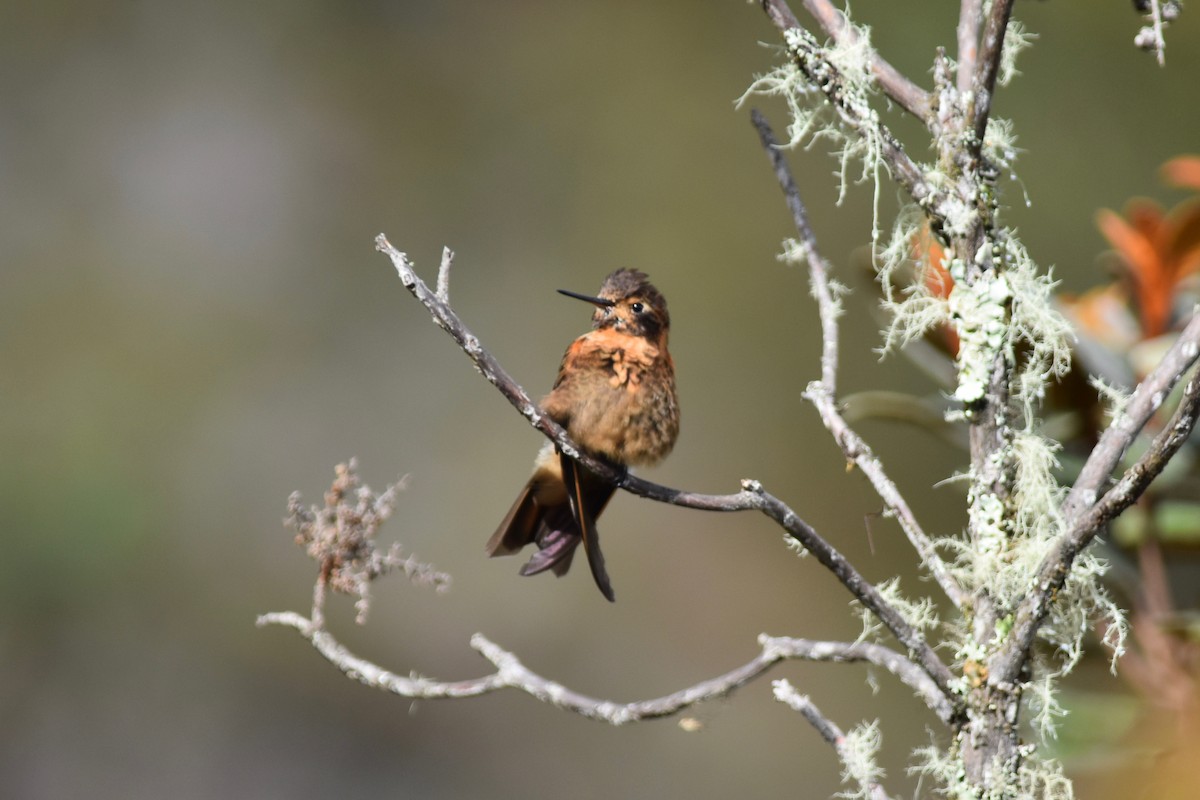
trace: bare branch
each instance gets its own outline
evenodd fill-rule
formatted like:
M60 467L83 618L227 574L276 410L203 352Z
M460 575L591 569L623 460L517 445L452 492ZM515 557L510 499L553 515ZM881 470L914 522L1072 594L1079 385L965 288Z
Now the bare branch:
M971 149L973 153L978 154L986 131L996 82L999 71L1005 36L1013 5L1013 0L994 0L986 21L980 48L979 60L972 89L974 94L973 109L968 118L974 130L975 139Z
M983 10L983 0L961 0L960 16L957 28L958 57L957 62L957 87L960 94L964 94L972 89L978 58L978 49Z
M1183 395L1168 427L1159 433L1150 447L1139 459L1105 495L1101 501L1084 515L1075 526L1077 530L1092 529L1093 533L1136 501L1163 470L1189 437L1195 426L1200 409L1200 379L1194 374L1186 384Z
M884 93L904 109L924 122L928 119L930 108L929 94L915 84L877 53L873 51L871 66L873 77ZM851 45L857 41L857 35L844 16L829 0L801 0L802 5L816 20L824 32L836 42ZM772 22L782 31L800 27L800 23L784 0L763 0L763 6Z
M355 655L326 630L294 611L260 615L257 626L279 625L295 629L329 662L348 676L372 688L409 698L434 699L474 697L507 688L520 690L540 700L596 720L618 725L672 715L701 702L725 696L753 680L777 663L787 660L838 662L868 662L887 669L924 696L937 699L937 689L918 667L896 652L878 644L817 641L759 636L761 651L753 660L727 673L655 699L626 703L597 699L575 692L526 668L517 657L478 633L471 637L470 645L496 667L496 672L471 680L444 682L415 675L401 676ZM951 706L943 699L931 707L944 721L950 718Z
M839 359L838 352L838 319L840 311L829 284L830 265L819 252L815 235L808 221L806 209L779 145L765 117L756 109L752 109L751 118L766 154L771 163L792 216L794 225L799 235L798 241L808 265L813 295L817 301L822 331L821 381L829 393L836 394L836 376Z
M727 495L706 495L670 488L639 478L583 452L567 435L564 429L543 413L523 389L482 346L449 305L436 296L416 274L406 255L395 249L381 233L376 239L376 248L389 256L406 288L428 309L436 323L450 334L480 371L533 426L553 441L562 451L600 477L633 494L669 504L708 511L730 511L757 510L772 519L839 579L845 587L893 633L947 698L955 697L954 676L916 629L832 546L785 503L765 490L757 481L743 480L741 492Z
M888 800L889 796L879 783L871 779L863 780L852 767L858 760L848 747L848 741L841 729L820 711L807 695L802 695L785 678L773 682L775 699L802 714L828 744L833 747L843 764L847 779L857 779L869 800Z
M786 637L769 637L764 635L759 637L759 644L763 646L765 652L785 659L833 662L855 662L864 661L885 669L918 694L932 711L944 722L950 722L957 710L941 693L935 682L917 665L901 654L881 644L865 642L848 643L810 640Z
M1182 399L1169 424L1156 438L1144 454L1101 499L1076 518L1067 532L1062 535L1040 566L1034 590L1019 609L1010 639L1000 660L992 665L1000 680L1014 680L1029 653L1038 629L1048 613L1055 594L1063 585L1076 557L1099 533L1108 522L1137 500L1188 439L1200 416L1200 377L1194 373L1186 385Z
M766 119L755 109L750 114L786 199L808 265L812 292L818 305L823 341L821 381L808 386L804 396L813 403L826 427L831 432L847 458L854 462L870 481L890 512L895 516L924 563L948 597L960 608L968 599L941 559L904 498L866 442L849 426L836 406L836 375L838 364L838 318L840 311L829 281L830 265L819 252L815 235L808 222L806 210L790 170Z

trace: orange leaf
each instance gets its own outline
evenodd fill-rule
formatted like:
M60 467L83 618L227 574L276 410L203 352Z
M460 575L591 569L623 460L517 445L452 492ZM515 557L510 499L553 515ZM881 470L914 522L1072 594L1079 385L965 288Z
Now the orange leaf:
M1149 204L1137 205L1130 203L1130 214L1136 222L1133 226L1114 212L1104 209L1097 213L1096 222L1102 233L1119 253L1127 265L1134 285L1144 335L1148 338L1159 335L1165 330L1171 306L1171 288L1167 270L1153 244L1158 232L1154 214ZM1157 218L1161 224L1161 213ZM1147 235L1152 229L1154 234Z
M1163 180L1169 184L1183 188L1191 188L1200 190L1200 157L1194 156L1180 156L1170 160L1163 165L1160 171Z
M1164 229L1164 246L1162 252L1172 268L1173 282L1177 282L1200 267L1200 198L1195 198L1178 204L1168 215Z

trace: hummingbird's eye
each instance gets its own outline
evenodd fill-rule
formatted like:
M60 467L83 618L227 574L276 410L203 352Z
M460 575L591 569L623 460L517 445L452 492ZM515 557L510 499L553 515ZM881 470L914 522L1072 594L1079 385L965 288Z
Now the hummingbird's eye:
M631 310L636 314L641 314L644 310L644 304L640 302L636 302L631 305Z

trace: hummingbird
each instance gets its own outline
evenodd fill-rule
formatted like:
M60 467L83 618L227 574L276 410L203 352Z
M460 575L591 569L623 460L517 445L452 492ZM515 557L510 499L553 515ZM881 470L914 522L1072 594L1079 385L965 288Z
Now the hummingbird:
M673 361L668 349L670 319L665 298L640 271L623 268L608 274L596 297L560 289L559 293L594 305L591 330L575 339L564 354L553 388L540 404L542 411L566 430L572 440L590 455L621 469L658 463L672 450L680 428ZM600 548L595 522L616 488L547 442L536 457L533 474L485 547L489 556L511 555L533 542L539 548L519 572L526 577L550 570L560 577L568 571L576 548L582 541L592 575L602 594L611 602L615 597Z

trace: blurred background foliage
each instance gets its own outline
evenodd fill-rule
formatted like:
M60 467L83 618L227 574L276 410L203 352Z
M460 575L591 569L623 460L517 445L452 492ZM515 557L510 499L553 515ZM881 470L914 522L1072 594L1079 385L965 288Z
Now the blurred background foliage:
M790 222L746 116L732 102L775 58L776 34L753 3L493 2L89 3L0 3L0 259L0 505L5 511L0 569L1 795L8 797L609 797L831 795L839 786L832 754L800 718L771 701L766 681L695 711L698 732L664 721L612 730L508 693L462 702L412 704L365 690L337 674L293 633L253 628L258 612L308 607L312 568L280 523L290 490L318 502L336 463L356 454L365 480L377 489L408 473L410 485L384 534L456 578L443 596L392 581L377 586L369 625L357 629L348 600L331 605L330 626L362 654L394 669L450 678L479 675L487 666L465 644L478 629L540 671L586 693L629 701L669 692L749 660L758 632L849 639L858 633L843 590L813 561L796 561L764 518L685 512L620 495L603 518L609 567L621 601L609 607L579 569L562 580L516 578L520 560L485 560L481 548L524 480L540 438L485 384L401 286L371 240L382 230L432 278L443 244L458 252L450 296L483 342L535 395L547 389L565 345L586 327L587 313L553 293L559 287L591 292L614 266L644 268L670 299L684 430L674 456L648 476L668 484L722 492L753 476L786 499L876 580L900 570L917 590L914 557L799 396L817 372L818 331L803 274L774 260ZM1017 124L1021 182L1002 187L1029 250L1076 294L1109 281L1094 214L1151 192L1168 208L1185 195L1157 184L1154 171L1171 156L1197 150L1198 19L1188 12L1169 30L1166 70L1130 44L1139 23L1128 2L1020 1L1016 13L1039 38L995 108ZM818 148L792 156L822 247L854 288L845 325L843 389L932 390L903 358L877 362L873 292L851 255L869 236L870 190L862 187L836 208L832 161ZM935 721L886 678L872 695L859 668L791 664L779 669L842 725L883 717L886 767L902 787L906 755ZM961 496L933 484L964 464L960 450L912 429L867 420L861 426L931 531L959 529ZM857 0L854 10L891 62L923 83L936 46L954 41L955 5ZM1087 759L1082 747L1070 763L1082 790L1107 786L1127 759ZM1125 687L1098 661L1077 683L1121 704ZM1123 736L1138 706L1094 724ZM925 157L914 122L895 127ZM1145 726L1147 748L1163 726ZM780 129L782 108L764 107Z

